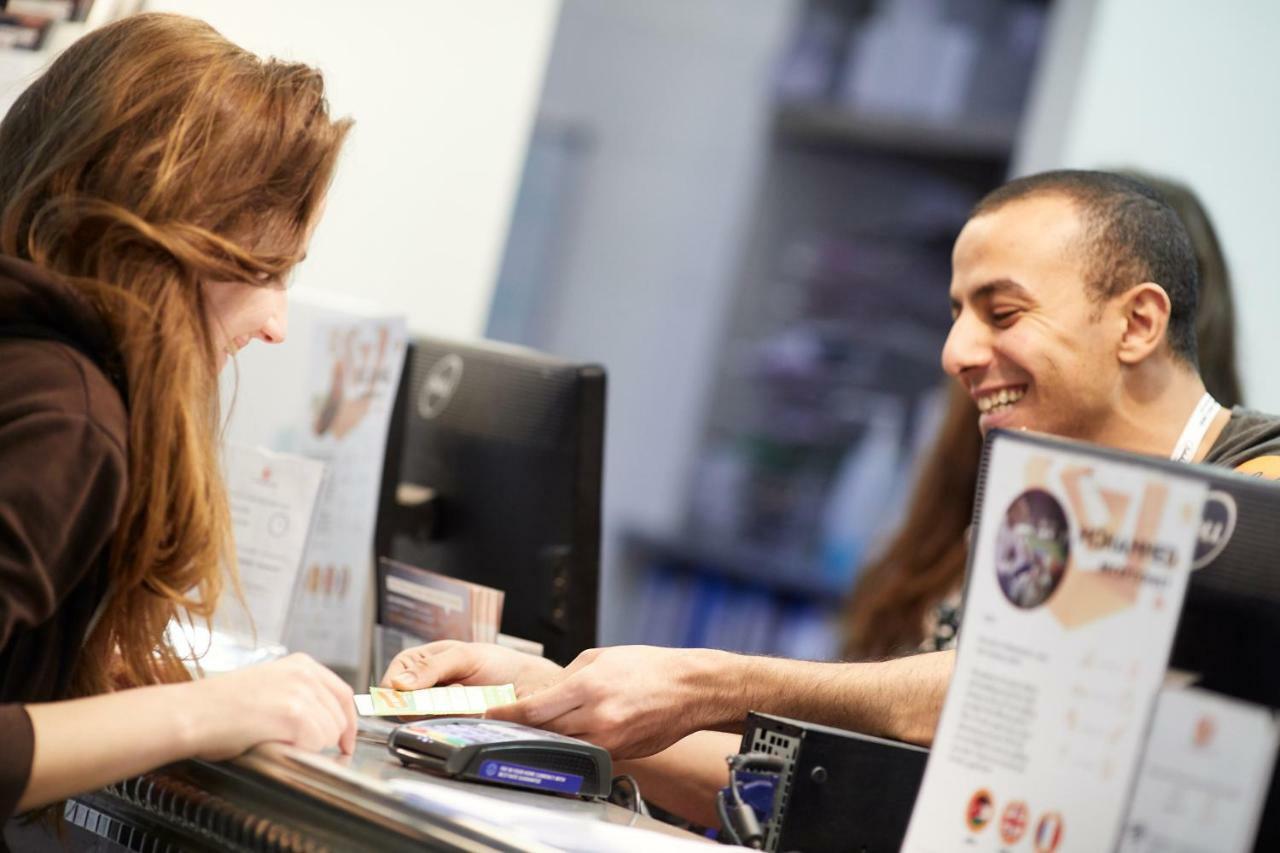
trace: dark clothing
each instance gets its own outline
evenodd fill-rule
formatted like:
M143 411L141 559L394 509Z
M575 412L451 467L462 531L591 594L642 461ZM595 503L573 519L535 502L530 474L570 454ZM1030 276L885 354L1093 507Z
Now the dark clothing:
M1236 405L1232 410L1230 418L1204 458L1203 463L1224 467L1236 468L1248 462L1267 456L1280 456L1280 418Z
M30 264L0 255L0 823L11 815L30 775L33 747L31 722L22 704L66 698L89 624L107 586L107 551L126 497L128 420L110 337L100 317L75 291Z

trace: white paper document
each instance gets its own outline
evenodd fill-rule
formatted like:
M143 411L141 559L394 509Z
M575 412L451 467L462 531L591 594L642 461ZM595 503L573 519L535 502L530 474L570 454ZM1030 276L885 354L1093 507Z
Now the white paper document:
M277 645L283 641L286 619L302 560L314 509L324 474L325 464L305 457L234 445L224 447L224 466L243 601L237 600L227 587L214 618L214 629L246 647Z
M328 665L355 671L356 683L366 683L374 574L373 542L387 434L404 359L408 331L403 316L323 293L294 289L290 294L289 341L281 347L248 347L223 375L224 409L231 412L228 434L233 441L302 455L325 463L328 472L317 501L314 521L283 636L289 649L307 652Z
M1264 707L1238 701L1195 688L1166 688L1160 695L1120 850L1124 853L1247 853L1252 849L1280 739L1280 732L1275 713Z
M1158 470L1003 436L994 443L967 582L964 623L952 681L903 849L915 853L951 853L962 850L1080 851L1084 853L1113 850L1119 840L1155 699L1163 679L1191 565L1195 537L1207 491L1204 483Z

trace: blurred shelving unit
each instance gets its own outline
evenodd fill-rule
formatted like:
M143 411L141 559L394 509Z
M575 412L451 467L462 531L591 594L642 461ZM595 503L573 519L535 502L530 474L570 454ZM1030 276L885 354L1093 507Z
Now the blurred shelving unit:
M723 334L698 462L689 474L684 528L674 533L631 530L622 538L622 568L636 579L635 639L672 646L703 645L816 659L839 656L839 610L863 563L896 524L911 487L917 452L932 440L944 382L938 359L950 323L948 291L951 245L974 202L1006 178L1049 4L1034 0L907 0L875 3L811 0L802 6L789 47L778 63L769 150Z

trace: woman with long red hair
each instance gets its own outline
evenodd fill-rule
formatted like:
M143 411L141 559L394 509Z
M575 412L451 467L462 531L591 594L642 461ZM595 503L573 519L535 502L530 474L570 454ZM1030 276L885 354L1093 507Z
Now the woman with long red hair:
M198 21L167 15L137 15L96 31L74 44L22 95L0 124L0 820L183 757L226 758L266 740L353 749L355 724L350 688L304 655L193 682L165 633L173 619L207 620L220 594L226 566L234 567L228 506L219 464L218 374L230 355L251 341L280 342L287 332L285 277L303 257L350 122L330 119L320 73L306 66L258 59Z

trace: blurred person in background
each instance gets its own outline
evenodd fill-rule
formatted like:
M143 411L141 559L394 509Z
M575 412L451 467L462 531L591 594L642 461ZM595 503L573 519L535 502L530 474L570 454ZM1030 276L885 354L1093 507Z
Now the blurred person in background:
M847 660L882 659L922 651L939 651L954 648L957 636L962 587L968 548L965 532L972 520L982 442L977 410L971 398L961 388L949 382L946 410L934 443L921 458L918 478L902 524L882 552L861 571L846 612L844 655ZM1195 326L1201 376L1207 391L1225 408L1243 404L1236 359L1234 302L1227 264L1209 215L1193 191L1174 181L1128 170L1128 174L1158 191L1176 212L1191 240L1201 284Z

